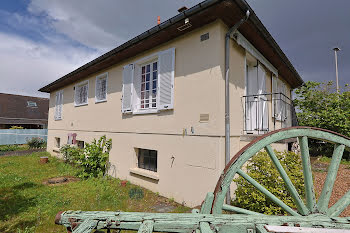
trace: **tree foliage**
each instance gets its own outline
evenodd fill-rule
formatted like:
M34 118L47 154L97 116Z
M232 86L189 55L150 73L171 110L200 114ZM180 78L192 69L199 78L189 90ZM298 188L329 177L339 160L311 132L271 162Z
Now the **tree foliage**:
M290 194L286 189L285 184L278 171L275 167L269 156L266 152L259 152L249 160L249 163L246 168L246 173L263 186L287 205L295 209L296 207ZM288 214L284 210L243 178L241 177L234 180L237 184L237 188L235 192L235 200L233 201L233 205L239 207L249 210L270 215L284 215ZM275 154L294 185L300 196L304 196L304 182L300 155L290 152L279 152L275 151Z
M298 124L302 126L308 126L321 128L337 132L346 136L350 137L350 88L348 84L343 87L339 94L337 93L332 82L324 83L308 81L302 86L295 90L296 97L294 103L297 112ZM314 155L323 155L330 156L332 152L333 148L334 147L320 144L315 144L315 141L311 141L311 145ZM344 156L349 158L349 151L347 151Z

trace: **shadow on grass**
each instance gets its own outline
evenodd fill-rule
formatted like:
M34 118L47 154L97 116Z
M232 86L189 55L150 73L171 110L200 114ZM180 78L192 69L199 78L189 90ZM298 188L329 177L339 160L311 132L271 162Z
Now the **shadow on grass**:
M26 182L21 184L13 186L14 187L8 188L0 189L0 221L5 221L18 214L27 210L31 207L36 206L37 202L37 198L28 198L23 195L19 192L25 189L30 188L37 187L38 185L34 183L30 182Z

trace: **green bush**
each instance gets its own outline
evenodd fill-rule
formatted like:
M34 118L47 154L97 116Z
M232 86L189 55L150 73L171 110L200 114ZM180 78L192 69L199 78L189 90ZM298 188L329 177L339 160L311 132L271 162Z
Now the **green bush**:
M106 136L102 136L97 142L95 138L92 143L86 143L84 150L84 156L81 157L80 165L82 166L82 173L79 175L84 178L93 177L102 177L106 173L108 169L107 167L109 159L109 153L111 149L112 143L111 139L106 140Z
M36 137L34 137L32 138L28 140L27 139L27 143L29 147L29 148L33 149L34 148L41 148L46 147L46 143L45 140L41 139L43 138Z
M92 143L86 143L85 148L81 149L75 146L67 145L62 146L60 150L62 154L65 161L71 163L78 165L81 169L78 175L82 178L97 177L102 177L106 173L108 169L109 153L111 149L112 143L112 139L106 139L106 136L102 136L97 142L96 138Z
M63 158L67 163L78 164L82 157L84 156L83 151L83 150L75 146L74 146L67 144L65 145L64 145L60 148L60 152L63 156Z
M254 179L290 207L296 209L296 207L290 195L285 186L285 184L279 173L275 167L269 156L266 152L259 152L251 159L246 167L246 173ZM286 215L286 212L244 179L241 177L233 180L237 183L237 188L235 192L236 197L232 204L235 206L253 211L270 215ZM301 161L300 155L290 152L279 152L275 151L276 155L295 187L301 197L304 197L304 184Z
M14 151L19 150L20 147L17 145L1 145L0 148L0 152Z

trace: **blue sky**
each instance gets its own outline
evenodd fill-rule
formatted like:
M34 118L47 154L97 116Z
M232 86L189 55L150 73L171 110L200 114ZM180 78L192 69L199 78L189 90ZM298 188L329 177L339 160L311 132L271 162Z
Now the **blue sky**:
M162 21L177 14L177 9L185 5L189 7L201 2L197 0L153 0L151 5L149 1L95 0L2 0L0 4L0 73L1 81L0 92L40 96L48 96L37 91L41 87L55 80L133 37L155 25L157 16L160 15ZM331 48L338 45L343 49L339 54L339 68L340 84L350 83L350 68L348 64L350 60L350 35L348 29L350 2L346 0L323 1L313 0L304 1L300 0L291 1L273 0L248 0L248 2L265 25L301 75L304 80L326 81L334 78L334 57Z

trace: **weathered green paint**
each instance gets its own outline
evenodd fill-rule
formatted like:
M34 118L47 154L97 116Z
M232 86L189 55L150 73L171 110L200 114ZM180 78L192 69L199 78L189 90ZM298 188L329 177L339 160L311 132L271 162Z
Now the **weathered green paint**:
M240 169L236 172L261 192L264 194L274 202L281 207L290 214L294 216L300 216L300 214L299 214L288 206L274 195L261 185L247 174Z
M67 227L71 226L72 219L75 219L77 223L81 223L81 219L88 219L97 221L97 229L110 229L133 230L138 231L141 225L147 221L153 221L153 231L162 232L191 232L200 229L200 223L208 223L211 229L215 229L220 232L223 226L228 227L225 229L231 229L230 226L235 228L246 229L254 228L259 225L285 225L287 224L292 226L297 223L304 227L322 227L331 228L350 229L349 219L336 217L332 218L322 215L296 216L279 216L257 215L231 214L225 214L215 215L211 214L173 213L151 213L129 212L85 211L68 211L61 214L61 218L59 223ZM229 231L235 233L239 233L243 231Z
M91 219L89 218L87 219L86 219L74 229L73 233L81 233L90 232L97 227L98 221L94 220L96 219Z
M327 214L327 215L332 217L334 216L338 216L350 203L350 191L348 191L345 195L336 202L332 207L328 209Z
M151 220L145 220L141 225L139 229L138 228L138 233L152 233L153 231L153 226L154 222Z
M328 208L329 201L332 193L334 184L337 174L339 167L343 154L345 147L344 145L335 145L334 150L332 157L331 163L328 168L328 172L322 191L320 196L318 200L318 205L320 213L321 212L326 212Z
M202 204L200 213L205 214L209 214L211 211L212 206L213 202L214 196L212 192L208 192L205 199L203 204Z
M213 233L213 231L212 231L208 222L200 222L200 229L201 233Z
M265 148L276 168L280 174L282 179L284 180L286 187L291 195L297 207L299 212L303 215L305 215L309 214L309 211L305 205L303 201L299 195L296 189L283 167L279 161L272 148L269 144Z
M301 153L302 164L303 168L304 180L305 189L306 197L306 203L309 209L312 213L316 213L317 211L316 199L314 190L312 173L311 166L309 151L308 142L308 137L306 136L301 136L303 137L299 137L299 141Z
M252 211L237 207L225 204L223 206L223 210L227 211L234 212L241 214L254 215L263 215L263 214Z

